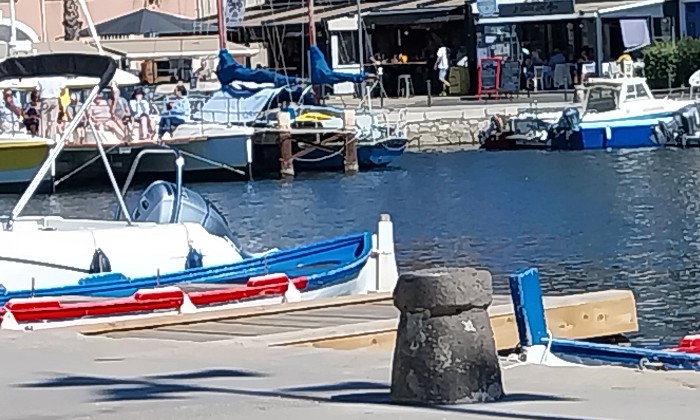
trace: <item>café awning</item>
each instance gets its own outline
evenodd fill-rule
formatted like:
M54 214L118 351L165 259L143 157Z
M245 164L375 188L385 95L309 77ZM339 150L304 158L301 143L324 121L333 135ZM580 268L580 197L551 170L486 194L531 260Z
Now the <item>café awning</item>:
M502 16L498 16L486 18L478 18L477 24L482 25L495 25L513 23L540 22L541 21L562 21L582 19L589 19L598 17L603 19L616 18L657 17L663 17L663 4L666 0L623 0L612 3L609 1L597 1L574 4L573 13L560 13L538 14L530 15L526 14ZM513 6L525 2L520 0L514 1L512 0L498 4ZM475 3L472 3L472 13L478 16L478 11Z
M183 36L181 37L162 37L127 39L107 39L102 41L103 48L108 51L114 51L121 52L127 58L136 60L149 59L194 58L217 56L219 51L218 36ZM227 42L227 48L230 54L234 56L250 57L258 54L259 50L230 42Z

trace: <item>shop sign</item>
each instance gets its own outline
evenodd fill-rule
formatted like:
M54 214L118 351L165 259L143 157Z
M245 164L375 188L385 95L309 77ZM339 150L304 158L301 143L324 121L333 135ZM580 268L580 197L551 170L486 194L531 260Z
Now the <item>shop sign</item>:
M497 0L476 0L477 11L480 17L492 17L498 15L499 9Z
M532 16L556 14L569 14L574 13L574 0L523 0L525 1L515 3L499 4L499 11L498 15L501 17L526 16Z

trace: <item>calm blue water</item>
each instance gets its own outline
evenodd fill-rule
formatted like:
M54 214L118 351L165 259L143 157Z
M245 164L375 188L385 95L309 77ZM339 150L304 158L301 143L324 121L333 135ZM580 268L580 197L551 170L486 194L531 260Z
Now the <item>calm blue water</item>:
M545 293L568 293L630 287L636 294L641 331L635 338L640 344L675 344L679 337L700 326L700 151L660 150L656 151L547 153L531 152L408 154L401 159L397 168L347 177L337 173L301 176L291 182L259 181L252 184L194 184L189 187L201 192L222 208L244 244L256 251L269 246L285 247L374 228L380 212L389 212L394 220L398 257L401 270L439 265L468 265L489 268L493 273L496 292L507 293L507 274L528 264L541 268ZM31 212L50 212L73 216L110 217L114 197L102 190L38 197L30 206ZM13 197L0 197L0 213L6 212L13 203Z

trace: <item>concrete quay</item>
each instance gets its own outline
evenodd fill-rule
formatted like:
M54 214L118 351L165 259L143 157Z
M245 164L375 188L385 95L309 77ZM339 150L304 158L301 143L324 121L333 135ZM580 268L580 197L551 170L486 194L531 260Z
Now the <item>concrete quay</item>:
M388 419L539 419L653 419L697 417L700 375L689 372L658 372L609 367L551 367L514 364L501 360L506 398L496 403L423 408L391 405L388 401L392 353L382 351L342 351L304 347L248 348L226 341L200 343L152 339L85 337L66 330L31 333L3 331L0 335L0 355L4 380L0 388L0 404L3 420L100 419L146 418L150 420L221 419L349 419L365 418Z
M392 98L385 99L383 107L379 108L379 101L374 99L372 103L375 110L382 113L389 122L396 122L401 116L406 122L406 130L410 139L409 150L418 151L429 151L447 149L467 150L478 148L478 132L487 125L492 115L511 117L534 106L543 111L561 111L567 107L574 106L570 92L568 101L564 101L563 94L552 94L532 95L529 99L525 94L512 100L506 99L483 101L463 101L458 98L433 98L429 107L425 97L402 98L398 99ZM356 106L360 103L357 99L335 99L326 102L333 105Z

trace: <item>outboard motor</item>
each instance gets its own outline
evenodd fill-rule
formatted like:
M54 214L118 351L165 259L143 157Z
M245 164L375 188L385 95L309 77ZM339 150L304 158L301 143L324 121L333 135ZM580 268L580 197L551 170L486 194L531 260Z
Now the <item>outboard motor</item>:
M156 181L151 184L143 191L131 213L133 222L180 223L188 222L201 224L208 233L229 239L244 257L248 255L242 248L222 213L208 200L201 195L185 187L181 187L181 197L177 196L178 187L174 183L163 181Z
M580 130L580 123L581 121L580 114L577 108L569 107L564 110L560 119L549 127L548 134L548 138L552 150L582 150L584 147L582 134Z
M495 115L490 118L488 126L480 130L478 135L478 139L482 149L489 150L511 150L515 148L515 142L508 138L510 133L505 131L504 123L498 115Z

